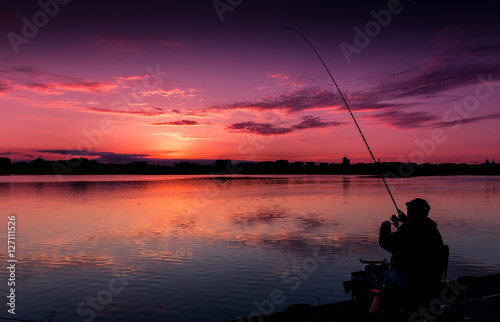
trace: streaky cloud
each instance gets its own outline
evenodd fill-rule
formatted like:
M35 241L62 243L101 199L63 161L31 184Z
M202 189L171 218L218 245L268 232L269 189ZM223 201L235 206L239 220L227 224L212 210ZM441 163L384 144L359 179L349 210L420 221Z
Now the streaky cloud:
M431 126L432 122L436 121L438 118L437 116L430 114L426 112L407 112L396 110L392 111L388 111L376 114L370 117L370 118L387 125L387 126L398 129L409 129L423 128Z
M227 110L246 109L262 111L276 109L284 110L291 113L320 108L328 108L340 103L338 95L332 92L315 87L284 92L271 97L267 96L259 100L236 102L227 104L211 106L204 111L215 112L223 110Z
M227 129L233 132L237 132L252 133L262 135L281 135L289 133L294 130L290 128L280 127L270 123L260 123L249 121L241 122L232 124L226 127Z
M500 119L500 113L493 113L495 114L490 114L476 117L466 118L457 118L456 120L450 121L444 121L438 122L432 125L432 127L437 128L443 128L460 125L472 124L478 122L491 120Z
M294 125L290 127L281 127L275 124L269 123L261 123L249 121L236 123L230 125L225 128L232 132L237 132L250 133L262 135L282 135L287 134L293 132L297 130L302 130L316 128L324 128L328 127L337 126L343 124L342 122L328 122L324 121L321 117L309 116L304 116L301 123Z
M301 118L304 120L300 123L296 125L292 126L292 129L298 130L314 128L322 128L341 125L345 123L341 122L334 122L336 121L329 122L325 122L321 117L309 116L305 116Z
M0 81L0 94L3 93L8 93L12 91L10 86L7 81L1 80Z
M167 113L162 108L154 107L134 109L126 108L122 110L116 109L112 109L93 107L88 107L87 110L95 113L114 114L132 115L145 116L154 116L163 115Z
M161 121L150 124L153 125L157 126L168 125L172 125L177 126L188 125L188 126L192 125L196 125L200 124L196 121L192 120L179 120L177 121Z
M104 152L99 152L84 150L74 150L52 149L46 149L42 150L37 150L37 152L42 153L50 153L63 155L72 157L76 158L83 157L97 157L96 160L100 162L107 163L131 163L135 161L144 161L144 158L148 157L148 154L130 154L126 153Z

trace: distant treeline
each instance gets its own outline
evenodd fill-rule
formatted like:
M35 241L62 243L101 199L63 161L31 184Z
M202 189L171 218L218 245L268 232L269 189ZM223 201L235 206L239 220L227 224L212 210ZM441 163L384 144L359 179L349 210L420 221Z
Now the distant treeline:
M17 162L13 163L7 158L0 158L0 174L6 175L13 174L54 174L58 175L103 174L142 174L147 175L170 174L207 174L216 175L239 174L344 174L377 175L383 174L387 177L400 177L446 175L500 175L500 166L487 160L481 164L456 164L452 163L434 164L399 163L395 162L362 163L352 164L346 159L341 163L290 162L286 160L259 162L236 162L229 160L217 160L212 164L203 165L195 162L184 162L176 163L172 166L150 164L144 161L135 162L127 164L106 164L83 158L77 158L69 160L49 161L39 158L30 162Z

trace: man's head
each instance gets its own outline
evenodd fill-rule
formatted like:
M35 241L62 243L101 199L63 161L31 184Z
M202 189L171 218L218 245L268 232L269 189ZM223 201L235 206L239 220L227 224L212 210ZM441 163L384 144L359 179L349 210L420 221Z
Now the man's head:
M427 217L430 210L430 207L426 200L420 198L416 198L411 201L406 203L407 209L408 218L413 221L414 220L423 220Z

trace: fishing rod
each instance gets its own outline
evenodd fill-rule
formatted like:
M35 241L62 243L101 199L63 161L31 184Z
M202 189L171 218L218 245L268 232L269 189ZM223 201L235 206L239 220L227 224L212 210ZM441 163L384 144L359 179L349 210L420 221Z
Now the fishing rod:
M284 27L277 32L274 39L284 30L288 29L294 31L300 35L309 45L315 53L328 73L335 86L339 93L351 116L365 144L374 162L374 163L378 163L377 162L370 148L364 135L353 114L345 98L336 82L333 77L330 71L317 51L310 41L308 40L306 36L296 29L292 27ZM381 177L386 188L396 209L398 214L403 213L399 209L395 201L387 183L382 172Z

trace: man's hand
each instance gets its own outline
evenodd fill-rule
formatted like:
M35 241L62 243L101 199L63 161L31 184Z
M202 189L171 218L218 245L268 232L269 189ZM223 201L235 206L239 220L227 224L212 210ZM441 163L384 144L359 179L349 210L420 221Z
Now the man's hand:
M404 224L405 223L409 220L408 219L406 215L400 210L398 210L399 220L400 222Z
M391 222L389 221L384 221L383 223L382 221L381 227L384 228L389 228L389 230L391 226Z

